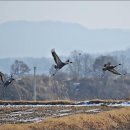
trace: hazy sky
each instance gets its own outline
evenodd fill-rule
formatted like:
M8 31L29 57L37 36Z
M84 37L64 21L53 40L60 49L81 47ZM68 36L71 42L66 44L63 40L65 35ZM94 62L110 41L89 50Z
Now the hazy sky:
M87 1L61 1L63 2L55 1L48 1L50 2L44 1L37 1L39 2L33 1L27 2L23 1L17 2L16 1L8 2L0 1L0 23L8 21L16 20L37 21L43 21L47 20L60 21L70 22L79 23L89 28L130 28L130 1L105 1L107 2L99 1L91 1L93 2Z
M65 22L78 23L90 29L115 28L126 29L130 29L130 1L104 1L106 2L100 1L61 1L63 2L57 1L20 1L18 2L14 1L8 2L10 1L3 2L5 1L0 1L0 24L1 24L8 21L15 21L19 20L26 21L60 21ZM126 47L127 49L128 45L128 43ZM101 47L101 51L102 53L102 49ZM119 48L115 48L115 50L117 49Z

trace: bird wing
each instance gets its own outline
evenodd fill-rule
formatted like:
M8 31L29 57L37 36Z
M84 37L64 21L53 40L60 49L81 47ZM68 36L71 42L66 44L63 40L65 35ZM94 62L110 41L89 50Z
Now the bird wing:
M112 69L108 70L114 74L121 75L121 74L114 69Z
M62 62L58 56L55 51L55 49L52 49L51 52L53 57L56 64L58 64L62 63Z
M0 73L0 78L3 83L4 83L4 75L1 71Z

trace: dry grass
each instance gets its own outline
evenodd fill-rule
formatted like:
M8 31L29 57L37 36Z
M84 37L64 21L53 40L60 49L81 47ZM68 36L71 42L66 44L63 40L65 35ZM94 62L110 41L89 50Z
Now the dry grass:
M52 100L48 101L50 100L46 101L29 101L23 100L17 101L19 100L15 101L11 101L7 100L6 101L2 100L0 100L0 105L9 105L7 104L14 105L38 105L36 104L43 105L60 105L58 104L67 105L74 105L75 103L75 101L67 100ZM121 103L126 101L130 101L130 100L105 100L96 99L92 100L88 100L92 103ZM85 101L80 101L83 102Z
M125 108L117 109L109 111L96 114L79 114L73 115L57 118L52 118L45 121L39 123L25 124L16 124L14 125L10 124L6 125L2 125L0 126L0 130L37 130L114 130L112 129L129 130L130 128L130 108L128 107Z
M88 101L95 103L118 103L123 102L130 101L129 99L121 100L115 100L111 99L107 100L95 99L91 100ZM81 102L82 102L82 101L81 100ZM84 101L83 100L83 102L84 102Z
M6 105L10 104L11 105L38 105L36 104L43 105L49 105L47 104L52 105L58 104L57 105L59 104L68 105L73 105L74 103L74 101L66 100L57 100L43 101L29 101L23 100L17 101L13 101L5 100L7 101L1 100L0 101L0 105L4 105L2 104Z

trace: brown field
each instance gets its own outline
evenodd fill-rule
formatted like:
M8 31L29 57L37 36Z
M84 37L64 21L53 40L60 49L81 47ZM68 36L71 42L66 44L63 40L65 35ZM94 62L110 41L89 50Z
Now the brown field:
M49 106L43 107L37 106L39 107L27 106L16 107L8 106L3 106L5 107L0 107L0 130L130 130L130 107L120 107L100 106ZM111 102L109 103L116 102L124 102L122 100L118 101L112 100L107 101L97 100L92 100L90 101L99 102ZM49 103L64 102L68 102L73 104L73 101L49 101ZM21 102L25 102L27 101L23 101ZM48 101L45 102L48 103ZM3 101L6 102L8 101ZM18 101L13 101L16 102Z

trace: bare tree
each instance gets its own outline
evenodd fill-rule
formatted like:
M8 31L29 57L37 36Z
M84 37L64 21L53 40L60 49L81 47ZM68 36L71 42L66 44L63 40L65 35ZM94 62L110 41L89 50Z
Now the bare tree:
M23 62L24 61L15 60L14 64L11 65L11 73L14 74L15 74L19 76L23 75L29 72L30 70L31 69L27 66L28 65Z
M76 50L72 52L70 56L72 61L73 61L73 64L70 65L69 68L70 75L76 79L78 79L89 76L90 72L91 72L93 67L92 68L93 63L93 59L92 56L86 53L80 52L82 51L76 51Z
M76 50L72 52L70 58L71 56L71 59L73 62L74 63L69 65L69 70L70 74L73 78L78 79L80 77L80 73L82 73L81 70L82 70L81 67L81 52L80 51L76 51Z
M93 69L92 64L93 66L93 59L91 55L85 53L81 55L83 56L81 57L82 61L82 73L83 77L86 77L90 75Z

